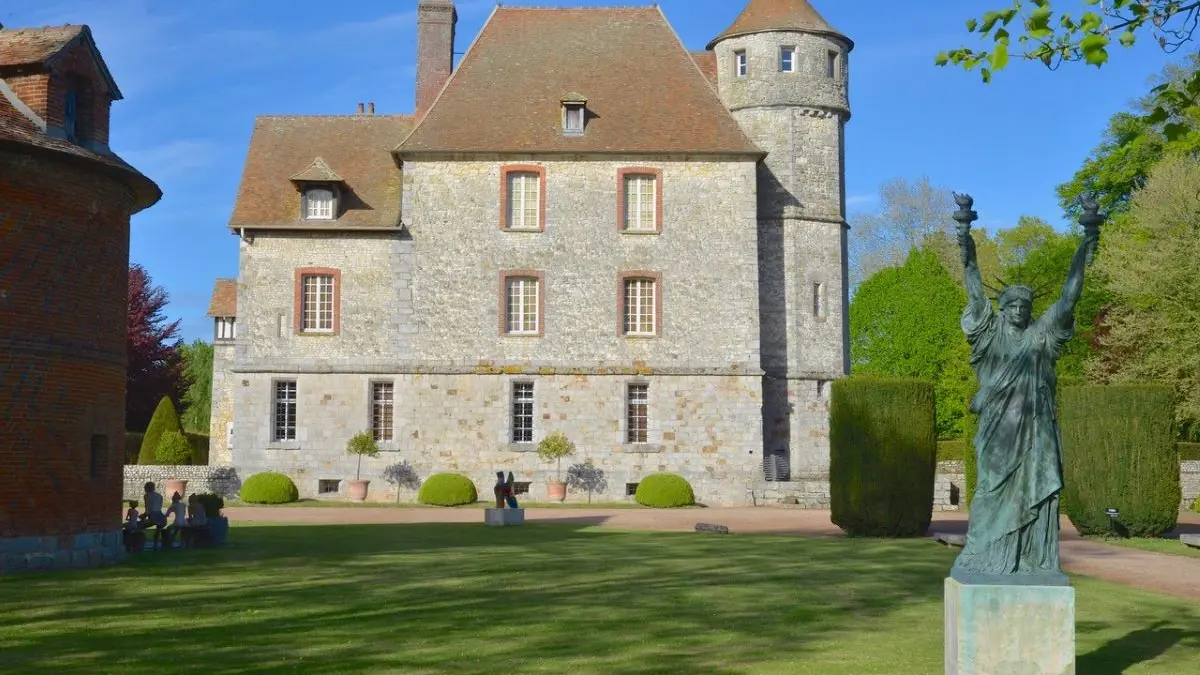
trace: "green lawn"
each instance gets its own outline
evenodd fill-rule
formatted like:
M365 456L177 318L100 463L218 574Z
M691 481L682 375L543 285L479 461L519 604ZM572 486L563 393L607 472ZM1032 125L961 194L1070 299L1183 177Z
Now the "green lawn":
M227 549L142 554L114 569L0 577L0 673L118 673L122 675L269 673L539 674L570 675L929 675L942 672L942 582L957 552L923 540L837 540L758 535L626 532L580 525L531 523L519 528L487 528L481 525L235 526ZM1087 579L1077 579L1078 666L1080 675L1194 674L1200 659L1200 607L1189 601Z
M1158 553L1188 557L1200 557L1200 549L1190 547L1183 544L1176 538L1130 538L1126 539L1097 537L1087 537L1091 541Z

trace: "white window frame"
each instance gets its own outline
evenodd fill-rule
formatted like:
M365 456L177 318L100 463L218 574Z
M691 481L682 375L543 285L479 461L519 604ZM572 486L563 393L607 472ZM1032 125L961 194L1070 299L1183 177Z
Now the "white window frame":
M370 385L371 407L371 415L370 426L374 439L379 442L389 442L395 440L395 384L391 381L372 381Z
M780 47L780 60L779 62L780 72L793 73L797 71L796 56L796 47L788 45Z
M274 380L272 384L272 442L296 441L296 435L298 404L298 385L296 380Z
M624 334L632 336L648 337L657 335L657 282L654 278L636 277L629 277L624 279L623 290L624 296L623 315ZM648 288L648 300L643 291Z
M625 412L626 444L645 444L649 442L649 383L634 382L628 384L626 388Z
M214 336L214 340L231 340L236 338L236 317L216 317L214 320L214 327L215 331Z
M542 289L538 277L515 275L505 278L505 333L512 335L539 335L541 325L540 304ZM532 289L532 298L528 297Z
M332 274L304 274L301 279L301 333L332 333L335 325L335 306L336 280Z
M653 174L630 173L624 175L623 185L624 213L624 230L632 232L653 232L658 230L658 224L657 202L658 196L658 177ZM650 193L648 198L642 187L649 183Z
M334 220L335 196L333 189L324 187L311 187L304 191L305 215L305 220Z
M512 383L510 414L510 442L517 444L530 444L534 442L536 411L535 383L527 381L517 381Z
M540 229L541 212L540 208L541 192L541 177L539 173L528 171L511 171L506 174L507 206L506 221L509 229L522 230L536 230ZM533 222L528 222L531 217Z
M578 104L568 104L564 106L564 132L568 134L582 134L584 130L585 116L585 106Z
M748 59L747 52L744 50L734 51L735 76L739 78L746 77L748 74Z

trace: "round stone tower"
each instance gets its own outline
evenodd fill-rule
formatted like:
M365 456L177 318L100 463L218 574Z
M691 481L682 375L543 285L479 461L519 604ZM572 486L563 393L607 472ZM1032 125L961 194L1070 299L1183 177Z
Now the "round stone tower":
M761 355L764 372L764 468L767 479L795 481L801 501L817 507L827 502L829 381L849 373L844 165L844 126L850 117L848 56L854 44L825 21L807 0L751 0L733 24L707 46L716 55L719 95L747 135L767 154L758 171Z
M160 188L108 149L109 105L120 96L85 25L0 31L0 220L0 575L22 570L96 566L122 557L120 527L125 423L126 347L130 216L160 200Z

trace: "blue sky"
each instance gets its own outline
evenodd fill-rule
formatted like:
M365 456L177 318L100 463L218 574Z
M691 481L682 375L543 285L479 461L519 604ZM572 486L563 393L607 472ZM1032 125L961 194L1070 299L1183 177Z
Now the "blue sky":
M208 0L199 3L146 0L4 0L0 21L11 28L84 22L92 27L97 43L126 98L114 105L110 145L164 188L164 200L132 219L131 257L171 294L170 314L183 320L184 339L211 339L211 325L205 314L214 278L237 276L237 244L227 227L254 118L261 114L351 114L358 101L374 100L378 114L406 114L413 110L416 0ZM964 30L965 19L1006 4L1008 0L813 0L814 7L857 44L850 57L853 118L847 128L847 191L850 213L872 209L879 186L888 179L930 177L933 183L974 194L983 227L1006 227L1024 213L1064 226L1053 188L1071 176L1100 138L1110 116L1147 91L1147 80L1175 59L1148 42L1114 53L1115 61L1099 69L1074 64L1054 73L1033 64L1015 63L988 86L976 74L932 65L938 50L978 42ZM658 0L688 49L698 50L733 21L744 5L743 0ZM460 0L457 51L466 51L495 4L492 0ZM576 6L638 4L631 0L522 0L511 4ZM1083 1L1059 0L1055 5L1082 6Z

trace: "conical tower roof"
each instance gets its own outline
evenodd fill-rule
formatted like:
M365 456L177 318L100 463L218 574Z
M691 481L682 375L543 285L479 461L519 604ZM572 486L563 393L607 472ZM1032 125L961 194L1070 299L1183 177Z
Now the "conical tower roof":
M836 35L851 42L832 27L812 6L807 0L751 0L730 27L716 37L706 46L710 51L718 41L731 37L760 32L781 30Z

